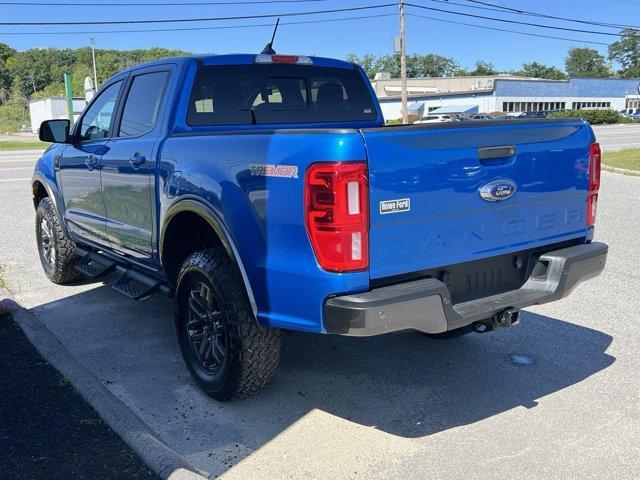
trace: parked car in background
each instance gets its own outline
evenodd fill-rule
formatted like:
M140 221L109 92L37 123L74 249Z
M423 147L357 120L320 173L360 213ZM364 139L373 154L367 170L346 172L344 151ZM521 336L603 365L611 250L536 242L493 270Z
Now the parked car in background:
M529 118L533 119L538 118L545 118L548 116L548 112L538 111L527 111L521 113L518 118Z
M467 120L473 121L484 120L491 120L495 118L492 115L488 114L472 114L474 115L469 115L464 118Z
M622 115L633 117L635 115L640 114L640 108L626 108L618 111Z
M590 125L579 119L563 119L450 123L453 115L427 115L424 125L385 126L380 105L363 69L348 62L316 57L262 54L179 57L136 66L107 79L71 130L68 119L42 122L39 139L55 143L38 161L31 181L39 257L46 276L57 285L118 272L113 288L136 301L157 292L173 297L177 338L187 367L204 391L219 401L255 394L272 380L278 367L282 330L365 337L410 329L441 339L517 325L521 308L565 298L576 285L602 272L609 247L593 240L600 178L600 149ZM310 351L304 353L304 367L320 372L326 360Z
M32 133L32 129L30 126L26 125L23 124L20 129L20 133Z
M432 114L421 117L423 118L413 123L415 124L438 123L458 121L453 115L446 114Z

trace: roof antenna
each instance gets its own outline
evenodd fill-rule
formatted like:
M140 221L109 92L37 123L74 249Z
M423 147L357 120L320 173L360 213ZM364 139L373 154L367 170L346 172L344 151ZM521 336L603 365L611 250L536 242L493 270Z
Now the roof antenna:
M271 40L264 48L261 53L262 54L267 54L272 55L277 53L275 51L272 47L279 24L280 18L278 17L276 21L274 29Z

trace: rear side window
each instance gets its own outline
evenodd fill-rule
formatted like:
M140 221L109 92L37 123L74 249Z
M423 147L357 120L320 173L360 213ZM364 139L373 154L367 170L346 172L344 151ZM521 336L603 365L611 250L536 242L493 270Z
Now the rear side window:
M155 127L160 108L165 87L168 76L168 72L156 72L135 76L127 96L120 124L119 133L120 137L140 136L150 131Z
M375 120L376 112L368 89L358 71L354 69L288 65L244 65L240 66L215 66L199 68L192 89L186 121L190 125L233 125L293 123L335 122Z

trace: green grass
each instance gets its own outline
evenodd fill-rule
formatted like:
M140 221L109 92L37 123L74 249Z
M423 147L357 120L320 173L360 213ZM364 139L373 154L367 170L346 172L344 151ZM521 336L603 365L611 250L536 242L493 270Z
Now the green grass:
M602 161L609 166L631 170L640 171L640 149L630 149L614 152L603 152L602 157Z
M43 142L37 141L30 141L8 140L0 140L0 151L26 150L45 149L51 144Z

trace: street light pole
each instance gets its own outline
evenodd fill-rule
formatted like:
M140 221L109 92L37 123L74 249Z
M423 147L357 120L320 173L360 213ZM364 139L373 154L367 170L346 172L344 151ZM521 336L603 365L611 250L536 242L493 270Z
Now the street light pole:
M98 91L97 77L96 62L95 55L95 51L94 47L95 37L91 36L93 37L90 37L92 56L93 67L94 87L94 91Z
M406 46L405 23L404 0L399 0L400 31L400 44L401 90L401 102L402 124L408 124L408 111L407 104L408 100L407 87L406 60Z

